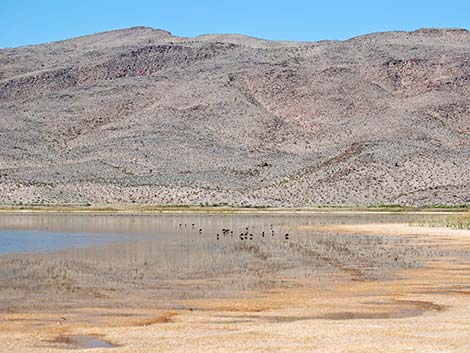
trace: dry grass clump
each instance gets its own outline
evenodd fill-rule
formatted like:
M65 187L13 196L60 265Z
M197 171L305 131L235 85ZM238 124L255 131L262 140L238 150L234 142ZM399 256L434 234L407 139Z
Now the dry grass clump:
M454 215L450 216L440 219L430 219L422 221L423 222L413 223L413 225L421 226L440 227L445 227L454 229L465 230L470 230L470 214L462 214L458 215Z

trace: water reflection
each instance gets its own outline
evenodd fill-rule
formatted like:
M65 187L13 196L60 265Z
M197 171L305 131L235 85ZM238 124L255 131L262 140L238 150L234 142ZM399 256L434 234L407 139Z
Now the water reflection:
M272 215L267 214L251 215L210 215L206 214L190 215L159 215L85 214L10 214L2 213L0 217L0 230L27 230L51 232L94 233L103 233L148 234L152 235L156 232L168 232L172 233L176 230L186 230L192 234L193 226L197 230L202 228L204 232L218 231L224 228L239 228L243 230L246 226L254 228L265 228L271 224L276 226L309 225L334 224L379 223L392 223L418 221L424 217L442 218L444 215L433 215L387 214L334 214Z
M0 215L0 230L40 231L29 234L53 251L54 236L68 234L84 234L92 239L93 235L108 239L108 243L91 245L84 243L82 247L37 254L0 256L0 305L13 305L18 298L27 298L26 304L35 304L41 299L31 293L40 294L49 298L45 304L54 305L61 301L111 298L130 289L148 290L147 298L162 298L183 299L227 294L232 291L290 286L297 280L321 280L335 276L339 279L370 281L391 279L398 270L420 267L425 260L438 257L462 256L457 251L441 249L417 242L414 238L373 235L348 235L295 231L299 225L326 224L409 222L419 220L420 215L374 215L370 214L352 215L175 215L142 216L80 215Z

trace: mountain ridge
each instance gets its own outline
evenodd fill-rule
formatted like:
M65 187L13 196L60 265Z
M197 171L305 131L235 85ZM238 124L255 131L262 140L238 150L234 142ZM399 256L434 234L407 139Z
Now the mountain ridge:
M286 206L402 204L407 205L470 204L470 102L470 33L464 29L421 29L416 31L375 33L340 41L300 42L268 41L241 35L204 35L193 38L177 37L166 31L142 27L90 35L48 44L0 50L0 202L4 204L82 204L86 203L195 204L213 204Z
M374 32L356 35L352 37L343 40L337 39L304 40L300 41L292 40L286 40L266 39L245 34L235 33L210 33L200 34L193 37L188 37L175 35L171 32L166 30L147 26L133 26L125 28L110 30L94 33L81 35L67 39L55 40L48 42L36 44L30 44L14 47L0 47L0 50L10 50L27 48L69 42L76 40L91 38L104 35L114 35L122 33L141 32L147 32L159 33L163 36L186 40L192 40L210 38L216 37L221 38L234 36L243 38L268 42L295 43L308 43L335 42L346 42L364 37L368 37L376 35L399 34L405 34L409 35L418 34L434 35L439 34L468 34L469 30L465 28L453 27L446 28L442 27L425 27L414 30L407 31L401 30L396 30L380 32Z

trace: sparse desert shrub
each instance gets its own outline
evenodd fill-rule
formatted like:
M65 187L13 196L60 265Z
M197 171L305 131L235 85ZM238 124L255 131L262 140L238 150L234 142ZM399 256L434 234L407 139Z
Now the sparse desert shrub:
M468 204L449 205L442 204L437 204L430 206L432 208L445 209L464 208L462 209L469 208L470 208L470 205Z
M399 204L379 204L370 206L368 207L379 208L398 208L403 207Z

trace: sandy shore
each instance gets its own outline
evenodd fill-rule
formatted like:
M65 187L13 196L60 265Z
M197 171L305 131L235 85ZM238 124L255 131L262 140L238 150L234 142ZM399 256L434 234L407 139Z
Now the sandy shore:
M405 281L392 281L385 283L350 283L346 286L338 283L325 283L321 286L292 290L250 293L248 298L190 301L186 302L188 309L167 312L146 310L122 311L85 308L70 313L62 320L59 313L43 312L2 314L0 320L0 352L57 352L67 347L60 338L79 335L96 337L116 345L112 352L365 352L469 352L470 338L468 332L470 296L468 291L458 290L461 279L444 277L444 273L437 268L432 271L402 274L409 278ZM109 349L98 349L92 351L104 352ZM442 293L439 288L445 284L445 289ZM100 318L90 322L90 317Z
M448 237L452 238L459 237L470 237L470 230L455 229L444 227L432 227L415 225L407 223L382 224L378 223L376 224L340 224L320 226L300 226L296 228L303 231L312 230L325 232L328 231L350 234L375 234L399 236L421 236L444 237Z
M346 224L306 226L300 226L296 228L300 231L307 231L330 232L345 234L363 234L391 236L413 237L435 243L442 247L460 248L470 248L470 230L453 229L444 227L433 227L421 226L405 223L396 223L392 224Z

